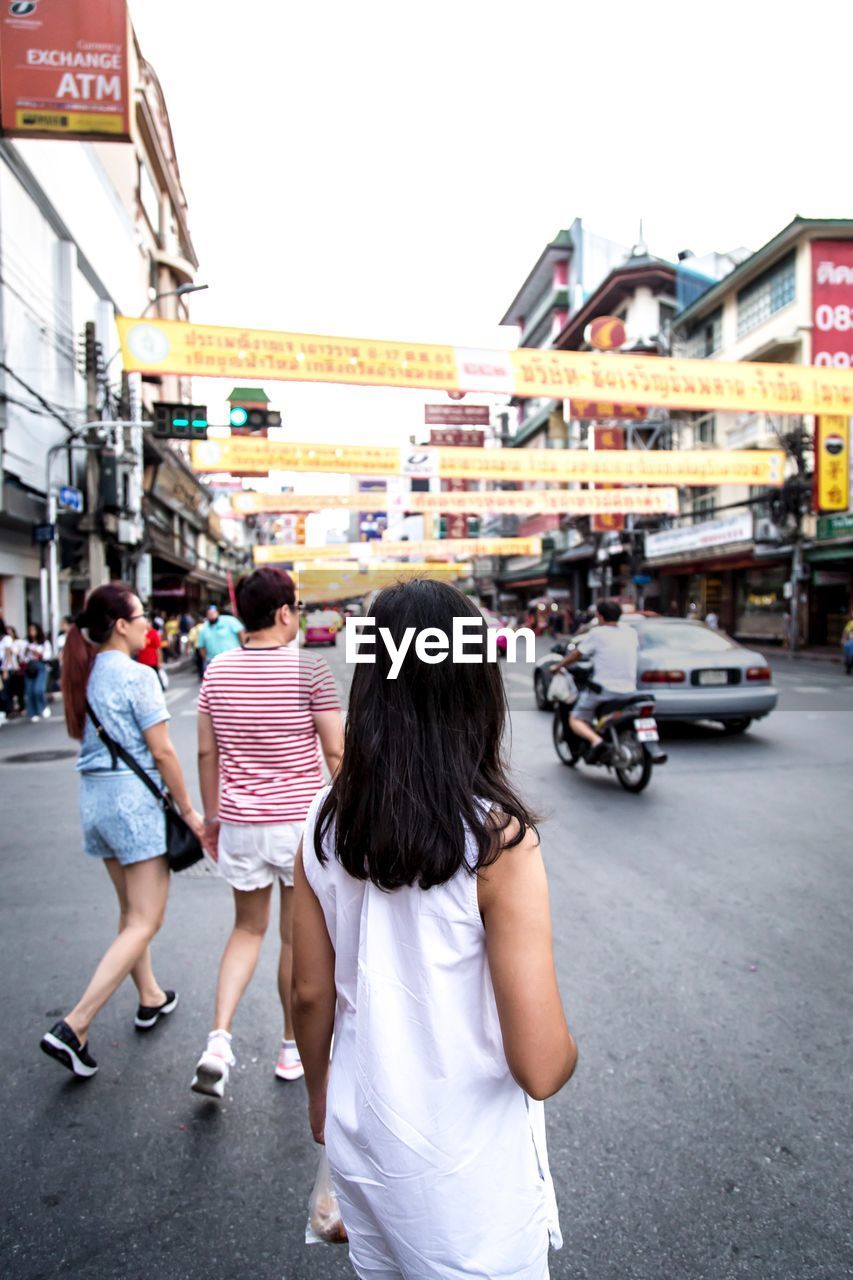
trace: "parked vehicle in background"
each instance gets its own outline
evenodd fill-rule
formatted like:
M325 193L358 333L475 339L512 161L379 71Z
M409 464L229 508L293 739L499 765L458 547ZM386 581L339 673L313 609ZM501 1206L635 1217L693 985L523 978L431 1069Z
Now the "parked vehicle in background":
M768 715L777 705L778 693L772 682L772 671L762 653L742 646L723 632L698 621L637 614L624 614L619 625L631 626L637 629L639 642L638 691L654 694L656 718L660 721L680 720L685 721L711 720L721 723L727 734L743 733L754 720ZM539 710L551 710L547 692L553 668L565 654L570 640L558 641L534 669L534 693Z
M341 615L335 610L320 610L307 612L303 642L305 646L316 645L336 645L338 632L343 625Z

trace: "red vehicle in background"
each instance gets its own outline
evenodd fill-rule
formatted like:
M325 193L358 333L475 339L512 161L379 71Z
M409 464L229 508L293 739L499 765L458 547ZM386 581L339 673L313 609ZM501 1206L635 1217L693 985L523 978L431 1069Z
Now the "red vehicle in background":
M313 645L337 645L337 635L343 624L341 616L336 610L324 610L307 613L303 641L306 647Z

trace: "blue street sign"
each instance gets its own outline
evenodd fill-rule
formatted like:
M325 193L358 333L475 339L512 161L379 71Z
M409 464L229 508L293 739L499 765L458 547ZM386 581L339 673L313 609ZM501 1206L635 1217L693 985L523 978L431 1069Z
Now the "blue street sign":
M647 585L653 580L650 576L645 574L637 574L632 577L633 584L640 586Z
M58 504L61 508L72 511L79 514L82 513L84 505L83 493L78 489L68 485L59 487L58 494Z

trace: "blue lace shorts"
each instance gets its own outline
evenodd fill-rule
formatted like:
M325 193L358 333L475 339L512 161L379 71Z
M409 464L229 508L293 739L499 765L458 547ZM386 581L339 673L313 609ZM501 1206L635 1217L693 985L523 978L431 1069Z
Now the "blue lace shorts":
M164 855L166 847L165 817L159 802L140 780L128 772L110 771L109 772L81 774L80 805L84 851L91 856L104 859L115 858L124 866Z

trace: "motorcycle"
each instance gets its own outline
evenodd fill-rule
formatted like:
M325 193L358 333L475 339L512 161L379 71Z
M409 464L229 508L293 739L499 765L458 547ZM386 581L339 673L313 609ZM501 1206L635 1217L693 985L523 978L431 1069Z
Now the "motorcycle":
M600 705L594 728L607 744L602 754L591 763L587 758L592 749L591 744L574 733L569 726L570 704L558 702L555 707L552 732L554 746L559 759L568 767L574 767L579 760L614 771L620 784L626 791L636 794L643 791L651 779L653 766L666 763L667 755L660 745L656 721L654 717L655 702L653 697L645 693L629 693L614 696ZM580 660L569 669L579 692L586 689L598 694L600 688L593 680L592 664Z

